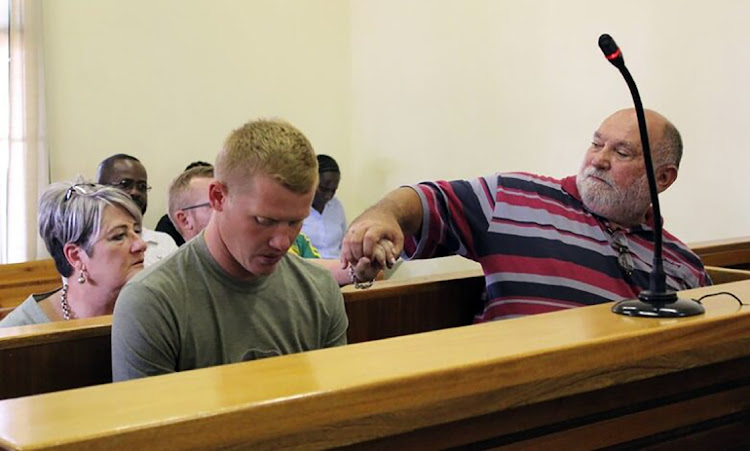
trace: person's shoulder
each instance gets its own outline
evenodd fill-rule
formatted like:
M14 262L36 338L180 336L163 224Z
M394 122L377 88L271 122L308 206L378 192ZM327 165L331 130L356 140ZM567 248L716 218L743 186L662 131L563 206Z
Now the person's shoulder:
M21 304L17 307L0 322L0 327L12 327L37 324L52 322L50 320L38 305L38 302L45 299L58 290L58 289L46 293L31 295Z
M559 189L562 185L562 179L552 177L528 172L500 172L493 175L495 177L500 181L510 183L521 183L532 184Z
M282 264L276 270L281 271L285 278L290 277L300 282L300 285L312 284L321 289L327 290L333 288L338 289L338 285L328 269L319 264L313 262L317 259L306 259L291 253L287 253L280 263Z
M338 210L343 210L343 205L340 200L336 197L334 196L328 203L332 205L330 206Z
M156 288L166 284L171 285L185 281L188 276L187 271L198 268L201 264L191 243L187 243L154 264L146 267L130 279L126 287L133 285L138 286Z

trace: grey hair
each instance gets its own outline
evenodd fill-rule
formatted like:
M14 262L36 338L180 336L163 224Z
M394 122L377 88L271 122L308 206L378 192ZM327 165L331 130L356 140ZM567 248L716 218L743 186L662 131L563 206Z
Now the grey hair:
M74 271L64 254L64 246L69 243L81 246L87 254L91 255L93 245L98 237L105 207L110 206L120 208L133 217L140 227L142 220L142 214L139 208L128 195L117 188L89 183L61 182L50 185L40 197L38 215L39 233L44 241L48 251L53 258L58 272L63 276L70 277Z
M664 126L663 134L657 158L658 161L658 165L670 164L674 165L679 169L680 164L683 152L683 143L679 131L671 122L667 121Z

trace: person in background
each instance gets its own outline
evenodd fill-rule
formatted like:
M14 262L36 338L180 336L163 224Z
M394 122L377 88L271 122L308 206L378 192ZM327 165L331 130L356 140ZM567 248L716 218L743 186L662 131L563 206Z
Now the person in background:
M155 230L161 232L166 233L172 237L178 247L185 243L185 239L174 223L168 212L168 213L162 216L157 223ZM184 171L188 171L196 167L204 167L213 168L212 164L201 161L196 161L189 164Z
M146 169L138 159L132 156L124 154L117 154L107 158L100 163L97 169L97 183L112 186L121 190L128 194L139 207L143 215L146 211L148 202L148 192L151 188L148 184ZM147 267L157 262L177 249L177 245L169 235L142 227L141 236L148 246L144 263Z
M171 182L168 191L168 217L181 237L182 243L188 241L200 233L208 225L212 211L208 197L208 188L214 177L214 170L212 165L198 165L185 170Z
M188 241L197 235L208 225L212 212L208 196L208 188L214 177L214 171L212 166L198 166L187 170L176 177L170 184L168 202L169 215L179 233ZM346 285L360 281L368 281L374 278L377 274L370 265L361 264L356 267L353 275L349 270L342 268L340 262L334 259L322 259L319 252L304 233L300 232L290 247L289 252L308 259L327 268L340 286Z
M68 183L51 184L42 195L39 202L39 232L60 274L64 276L62 288L40 294L33 294L0 322L0 327L19 326L111 314L120 289L130 278L143 269L146 244L140 237L142 216L140 210L128 195L117 189L88 183Z
M488 299L477 322L542 313L632 298L648 287L654 249L653 217L636 113L632 108L615 112L605 120L594 134L578 173L561 180L527 173L498 173L470 180L428 182L396 189L354 221L345 235L341 261L353 264L372 255L373 246L388 239L386 262L391 263L403 249L409 258L423 258L459 254L480 263L484 270ZM647 110L648 135L654 155L654 173L658 192L665 191L676 180L682 155L682 140L676 127L658 112ZM664 268L668 288L677 291L706 285L712 283L699 258L674 236L664 231Z
M336 161L330 155L317 155L319 175L319 182L308 218L304 222L302 230L318 250L323 258L332 259L338 259L340 254L342 241L347 225L344 209L340 201L335 197L341 178L339 167Z
M145 270L123 288L116 304L112 328L112 365L114 382L129 379L344 345L348 323L341 291L327 270L288 252L309 211L317 183L317 161L311 145L305 136L290 124L277 120L257 120L247 123L230 134L216 160L214 180L209 184L208 197L213 213L205 230L182 246L160 264Z

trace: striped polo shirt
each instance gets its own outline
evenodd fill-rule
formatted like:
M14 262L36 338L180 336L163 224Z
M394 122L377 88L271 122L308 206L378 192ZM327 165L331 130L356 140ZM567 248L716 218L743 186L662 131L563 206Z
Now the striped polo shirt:
M477 322L536 314L636 297L641 290L648 289L654 249L653 220L648 216L646 223L626 229L613 230L607 220L588 211L583 205L573 176L561 180L525 173L499 173L471 180L427 182L412 186L421 198L423 219L420 235L406 240L404 252L408 259L427 258L458 254L481 263L486 278L487 298L483 312L476 316ZM663 231L663 255L667 286L676 291L711 284L699 258L674 236Z

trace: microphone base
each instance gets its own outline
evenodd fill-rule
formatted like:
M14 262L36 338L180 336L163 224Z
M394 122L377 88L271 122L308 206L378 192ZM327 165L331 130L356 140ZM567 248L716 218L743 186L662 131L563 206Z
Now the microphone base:
M699 315L705 313L704 307L699 303L693 300L679 299L675 292L669 291L663 293L647 291L644 291L639 294L639 299L630 299L617 302L612 308L612 312L623 315L640 317L661 318L666 318L685 317Z

